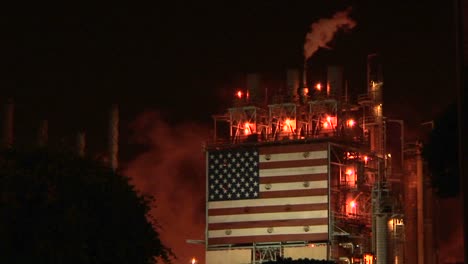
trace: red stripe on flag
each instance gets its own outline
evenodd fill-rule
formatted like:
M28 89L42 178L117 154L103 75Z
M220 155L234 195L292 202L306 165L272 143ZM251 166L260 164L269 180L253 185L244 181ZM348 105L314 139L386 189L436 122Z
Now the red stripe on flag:
M219 209L209 209L209 216L223 215L244 214L266 213L285 212L301 211L322 210L328 210L328 204L324 203L319 204L309 204L287 205L270 206L256 207L229 208ZM304 201L305 203L308 201Z
M263 177L260 177L260 184L275 183L280 183L308 181L314 181L327 180L329 176L325 173L321 173L323 174L314 174L304 175L284 176Z
M259 167L261 169L266 169L283 168L287 168L291 167L292 168L297 167L314 166L327 165L329 160L325 159L305 159L303 160L282 161L264 162L260 162Z
M212 223L208 224L209 230L215 230L232 229L245 228L268 227L297 226L307 226L320 225L324 225L328 224L328 218L313 218L311 219L303 219L281 220L259 221L238 222L228 223Z

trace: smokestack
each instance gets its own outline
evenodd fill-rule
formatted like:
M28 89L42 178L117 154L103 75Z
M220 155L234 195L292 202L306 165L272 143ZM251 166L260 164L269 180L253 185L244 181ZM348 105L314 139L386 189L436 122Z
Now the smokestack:
M247 95L247 100L251 103L249 104L254 104L258 103L260 94L260 87L261 83L260 76L259 74L247 74L246 79L247 92L246 97Z
M338 66L328 66L327 71L327 96L336 97L338 100L342 100L341 96L343 89L343 71L342 67Z
M11 148L13 145L13 140L14 120L14 104L13 99L9 99L5 105L4 121L4 125L3 144L4 148Z
M300 86L300 75L299 70L295 69L289 69L287 72L287 84L288 94L291 98L292 100L296 100L298 95L298 90Z
M85 155L86 142L85 133L83 132L78 132L76 140L77 148L77 155L81 157L84 157Z
M119 128L119 110L117 105L113 105L110 111L109 126L109 155L110 167L115 171L117 170L118 166L118 149L119 131L118 126Z
M424 241L425 234L424 233L424 182L423 172L422 149L423 147L421 142L417 142L416 151L416 162L417 184L417 228L418 250L418 264L425 264L424 256L424 252L425 248Z
M48 120L42 120L40 123L38 133L38 146L42 148L46 146L47 146L48 140Z

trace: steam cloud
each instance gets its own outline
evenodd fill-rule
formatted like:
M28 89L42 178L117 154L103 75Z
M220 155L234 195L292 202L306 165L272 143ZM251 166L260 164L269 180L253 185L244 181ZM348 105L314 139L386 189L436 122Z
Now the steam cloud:
M352 8L347 9L336 13L332 18L322 19L312 24L310 28L310 31L306 34L304 48L304 54L305 60L308 60L320 47L325 48L329 48L327 45L333 38L335 34L339 29L343 28L347 28L351 29L356 26L356 22L350 18L348 16Z
M186 239L204 240L205 222L205 191L204 154L202 150L202 142L208 138L206 129L199 125L195 124L170 125L164 121L158 113L149 112L143 114L133 123L132 128L135 132L134 140L145 146L149 149L130 162L125 170L126 175L132 178L132 182L140 191L153 195L156 200L156 208L151 212L161 227L160 233L162 241L176 254L177 258L173 263L188 263L193 256L204 263L204 245L187 244Z

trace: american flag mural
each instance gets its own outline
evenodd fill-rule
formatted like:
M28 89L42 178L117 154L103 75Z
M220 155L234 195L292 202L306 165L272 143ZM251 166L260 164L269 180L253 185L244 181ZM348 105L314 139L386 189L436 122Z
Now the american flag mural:
M305 144L274 146L250 147L207 151L207 240L208 246L212 245L291 241L324 241L328 239L328 144Z

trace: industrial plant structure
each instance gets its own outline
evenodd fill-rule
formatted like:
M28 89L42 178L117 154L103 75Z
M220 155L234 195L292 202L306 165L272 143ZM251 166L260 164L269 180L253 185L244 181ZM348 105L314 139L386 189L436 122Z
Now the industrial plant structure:
M392 195L392 189L400 190L399 181L390 174L391 160L386 150L385 138L386 120L384 116L382 95L383 83L382 70L378 55L368 55L367 92L354 98L348 96L342 66L328 66L325 79L313 79L308 71L287 70L287 91L274 96L271 103L259 98L263 88L258 74L247 74L246 88L236 92L234 105L221 115L214 115L214 138L206 144L206 263L258 263L283 257L333 260L339 263L404 263L404 212L398 195Z

